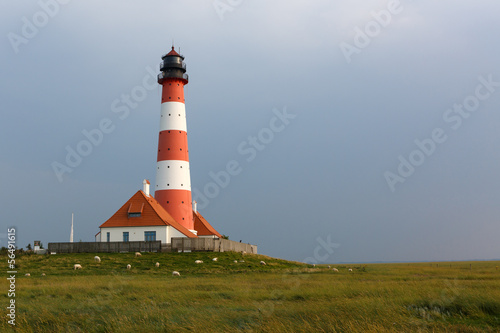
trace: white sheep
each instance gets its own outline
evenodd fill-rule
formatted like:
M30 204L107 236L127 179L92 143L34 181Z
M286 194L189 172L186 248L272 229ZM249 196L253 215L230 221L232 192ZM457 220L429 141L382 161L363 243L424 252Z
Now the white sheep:
M30 277L31 276L30 273L26 273L25 276Z
M204 262L201 260L197 260L196 259L195 264L201 264Z
M143 255L139 252L136 252L135 255L135 257L140 257Z
M242 263L246 262L243 260L238 261L241 263Z
M349 268L348 271L351 272L353 271L352 268Z
M330 267L332 266L328 265L328 269L332 268Z
M159 268L160 264L159 262L156 262L155 265L156 268Z
M218 262L218 258L213 258L212 261L216 262L217 260Z
M44 273L41 274L42 278L43 277L47 275Z
M244 255L246 254L246 251L241 251L241 254Z
M236 263L239 261L235 260L232 262Z
M340 271L336 268L331 269L335 272L339 272Z
M177 271L173 271L172 274L172 276L180 276L180 273Z
M81 264L74 264L74 270L81 269L82 269L82 268Z
M97 263L101 263L101 258L99 256L95 256L94 259L95 262Z
M131 265L129 264L128 263L126 267L128 271L129 270L131 269Z
M262 261L260 261L260 264L263 265L267 265L266 262Z
M313 268L317 267L316 266L316 264L312 264Z

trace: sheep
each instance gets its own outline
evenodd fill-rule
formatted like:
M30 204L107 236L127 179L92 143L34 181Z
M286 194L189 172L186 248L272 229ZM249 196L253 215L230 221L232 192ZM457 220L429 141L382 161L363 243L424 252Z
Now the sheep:
M99 256L95 256L94 259L95 262L97 263L101 263L101 258Z
M340 271L336 268L331 269L335 272L339 272Z
M30 277L31 276L30 273L26 273L25 276Z
M41 274L42 278L43 277L47 275L44 273Z
M217 260L218 262L218 258L213 258L212 261L216 262Z
M238 261L241 263L242 263L246 262L243 260Z
M126 267L128 271L129 270L131 269L131 265L129 264L128 263Z
M204 262L201 260L197 260L196 259L195 264L201 264Z
M248 252L245 251L241 251L241 254L244 255Z
M143 255L139 252L136 252L135 255L135 257L140 257Z
M156 268L159 268L160 265L159 262L156 262L155 265Z
M332 268L330 267L332 266L328 265L328 269Z
M349 268L348 271L351 272L353 271L352 268Z
M173 271L172 274L172 276L180 276L180 273L177 271Z
M74 264L74 270L81 269L82 269L82 268L81 264Z
M232 262L236 263L239 261L235 260Z
M260 261L260 264L263 265L267 265L266 262L262 261Z
M313 268L317 267L316 266L316 264L312 264Z

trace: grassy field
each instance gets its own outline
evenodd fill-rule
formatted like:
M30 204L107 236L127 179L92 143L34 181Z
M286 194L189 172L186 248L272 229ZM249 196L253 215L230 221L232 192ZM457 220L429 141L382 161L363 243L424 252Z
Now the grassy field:
M2 272L1 315L0 331L35 332L275 332L500 332L500 262L471 262L350 265L331 265L339 269L338 274L325 266L313 266L256 255L243 255L235 253L171 253L163 254L143 253L142 257L135 258L133 254L99 254L102 263L93 262L94 254L23 255L17 258L16 303L16 326L14 330L7 322L8 289L6 269ZM72 266L79 262L84 269L75 271ZM180 272L180 277L171 276L174 269ZM203 264L193 264L196 259L204 260ZM215 256L219 257L217 263L210 260ZM267 261L265 266L258 264L262 260ZM154 266L155 262L161 263L159 269ZM133 265L131 270L126 269L127 264ZM7 256L0 256L5 264ZM29 271L30 277L24 276Z

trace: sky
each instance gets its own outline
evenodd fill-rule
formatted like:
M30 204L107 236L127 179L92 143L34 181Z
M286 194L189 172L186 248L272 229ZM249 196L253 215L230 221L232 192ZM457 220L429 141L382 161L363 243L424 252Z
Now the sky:
M174 45L184 55L190 80L185 89L192 190L200 211L219 232L234 240L257 245L260 254L310 263L500 259L500 86L499 1L426 0L318 1L209 0L205 1L106 1L46 0L22 2L1 2L0 27L2 57L0 82L1 118L0 200L1 204L0 246L6 246L7 228L14 227L19 248L40 239L43 243L69 241L72 212L74 215L74 241L93 241L100 225L115 213L149 179L154 187L160 108L160 86L154 82L162 56Z

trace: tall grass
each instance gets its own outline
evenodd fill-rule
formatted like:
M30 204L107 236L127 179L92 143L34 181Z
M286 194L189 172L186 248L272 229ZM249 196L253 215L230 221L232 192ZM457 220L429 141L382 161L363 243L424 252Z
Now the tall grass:
M172 254L144 254L139 259L130 254L100 254L102 261L99 265L93 262L93 254L83 254L44 256L22 256L19 260L17 287L17 332L238 332L500 332L500 272L496 268L499 262L473 262L471 271L469 263L338 265L339 274L323 266L314 268L308 265L254 255L243 255L236 253L176 253ZM0 332L12 329L5 319L0 323ZM71 268L75 262L81 263L84 269L76 272ZM180 277L171 276L173 269L182 272ZM0 314L4 319L7 311L3 305ZM196 259L205 261L200 265L193 264ZM133 266L129 272L125 267L129 262ZM154 262L160 262L160 268L154 268ZM259 265L260 260L266 261L267 266ZM217 262L210 261L215 255L219 258ZM29 271L32 277L22 276ZM6 282L0 285L7 291Z

